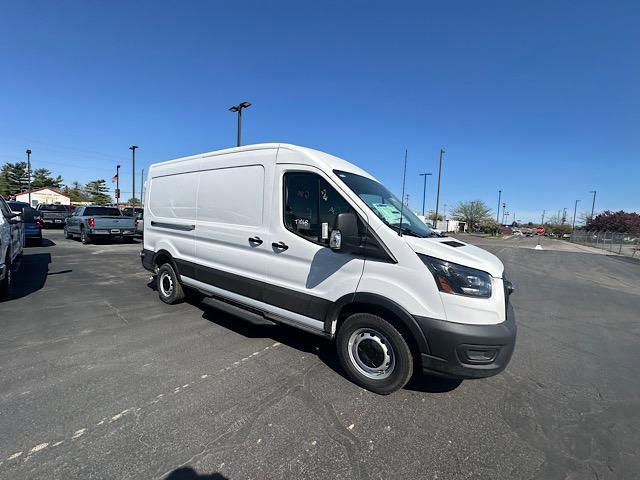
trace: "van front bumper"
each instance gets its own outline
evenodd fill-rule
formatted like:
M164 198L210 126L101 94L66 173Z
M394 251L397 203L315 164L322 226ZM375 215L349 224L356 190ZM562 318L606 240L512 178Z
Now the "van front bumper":
M483 378L495 375L504 370L511 358L514 349L517 329L512 306L508 304L506 320L500 324L484 325L462 324L416 316L416 320L424 333L428 343L429 353L421 353L423 373L460 379Z

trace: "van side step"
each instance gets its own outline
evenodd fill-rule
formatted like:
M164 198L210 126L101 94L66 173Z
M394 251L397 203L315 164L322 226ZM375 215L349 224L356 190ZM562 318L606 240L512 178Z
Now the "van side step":
M260 313L249 310L245 307L240 307L226 301L221 300L215 297L208 296L201 302L214 308L221 310L231 315L239 317L255 325L276 325L276 322L267 319Z

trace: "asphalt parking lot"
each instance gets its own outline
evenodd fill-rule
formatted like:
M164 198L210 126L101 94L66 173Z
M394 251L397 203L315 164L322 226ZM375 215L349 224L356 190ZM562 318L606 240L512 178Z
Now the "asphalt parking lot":
M458 382L423 377L394 395L382 397L359 388L343 377L329 342L283 326L252 326L201 304L164 305L139 261L140 244L86 245L64 239L61 231L45 230L45 246L26 249L14 299L0 305L0 478L15 479L115 479L265 479L269 478L444 479L584 479L637 478L640 471L640 262L573 250L546 238L543 251L534 250L534 239L503 240L465 236L464 240L479 244L500 256L518 289L512 297L519 328L516 351L507 371L490 379Z

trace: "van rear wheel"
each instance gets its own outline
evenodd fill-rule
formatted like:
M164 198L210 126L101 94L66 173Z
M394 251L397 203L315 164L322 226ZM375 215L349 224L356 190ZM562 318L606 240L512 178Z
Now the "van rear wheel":
M366 313L357 313L347 318L338 331L337 340L338 355L343 367L355 383L373 392L384 395L392 393L405 386L413 374L413 358L411 350L403 335L391 324L378 316Z
M157 275L157 288L160 300L168 304L173 304L180 303L185 297L184 289L179 282L176 274L171 264L165 262L159 269Z

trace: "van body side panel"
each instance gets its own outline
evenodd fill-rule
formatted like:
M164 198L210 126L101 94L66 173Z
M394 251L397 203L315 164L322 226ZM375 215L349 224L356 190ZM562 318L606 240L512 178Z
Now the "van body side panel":
M197 198L195 239L197 260L193 278L238 293L242 292L257 300L262 300L263 294L262 284L266 282L266 263L272 249L267 241L269 221L268 211L270 207L276 149L264 149L226 154L200 160L199 185Z
M144 247L153 251L167 250L173 257L187 259L193 261L195 257L195 230L196 202L198 183L198 173L194 171L179 173L174 172L168 175L159 175L159 169L152 169L148 183L146 213L144 219L145 224Z

